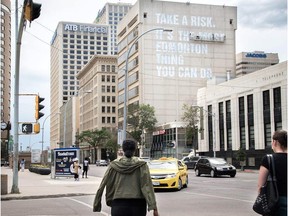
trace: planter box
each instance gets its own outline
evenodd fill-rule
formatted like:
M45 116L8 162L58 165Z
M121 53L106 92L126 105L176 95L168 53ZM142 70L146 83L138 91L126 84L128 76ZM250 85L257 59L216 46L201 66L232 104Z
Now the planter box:
M29 167L29 171L32 172L42 175L49 175L51 173L51 169L50 168L36 167Z

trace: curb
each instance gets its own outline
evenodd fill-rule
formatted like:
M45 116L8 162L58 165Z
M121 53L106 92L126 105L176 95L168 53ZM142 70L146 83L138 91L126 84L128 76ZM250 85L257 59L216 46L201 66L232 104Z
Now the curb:
M78 196L95 195L95 193L88 193L90 194L84 193L70 193L68 194L59 194L43 195L39 195L23 196L9 196L5 197L1 196L1 201L18 200L35 199L52 198L67 197Z

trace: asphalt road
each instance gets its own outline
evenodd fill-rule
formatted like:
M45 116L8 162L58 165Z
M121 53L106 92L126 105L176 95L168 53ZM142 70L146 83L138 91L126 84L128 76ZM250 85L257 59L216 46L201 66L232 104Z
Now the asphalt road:
M251 208L256 197L257 173L238 172L235 178L223 177L212 178L209 176L196 177L193 170L189 170L189 183L188 187L179 191L168 191L166 190L156 191L156 195L159 211L161 216L184 216L188 215L207 216L253 216L257 215ZM69 197L46 199L16 200L6 201L1 203L1 215L10 216L37 216L63 215L76 216L86 216L109 215L111 209L105 205L105 195L102 196L102 213L92 213L92 205L94 196L87 196ZM102 177L107 167L99 167L90 170L90 175ZM147 215L153 215L151 211Z

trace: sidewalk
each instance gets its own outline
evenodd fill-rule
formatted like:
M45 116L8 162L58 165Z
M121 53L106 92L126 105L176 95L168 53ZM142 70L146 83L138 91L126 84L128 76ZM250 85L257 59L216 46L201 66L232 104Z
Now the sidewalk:
M27 168L24 172L18 171L18 182L19 194L11 194L11 190L13 182L13 170L8 167L1 167L1 174L8 174L8 194L4 195L1 195L1 201L5 200L20 199L29 199L36 198L55 197L72 196L89 195L95 195L96 191L100 184L102 178L90 176L86 179L80 177L80 181L74 181L73 177L70 178L64 177L51 178L51 175L42 175L30 172Z

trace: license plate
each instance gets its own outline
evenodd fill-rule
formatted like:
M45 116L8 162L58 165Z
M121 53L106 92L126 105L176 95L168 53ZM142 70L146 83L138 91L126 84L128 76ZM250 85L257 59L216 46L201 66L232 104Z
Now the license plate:
M160 184L160 182L153 182L155 181L152 182L154 186L159 186Z

